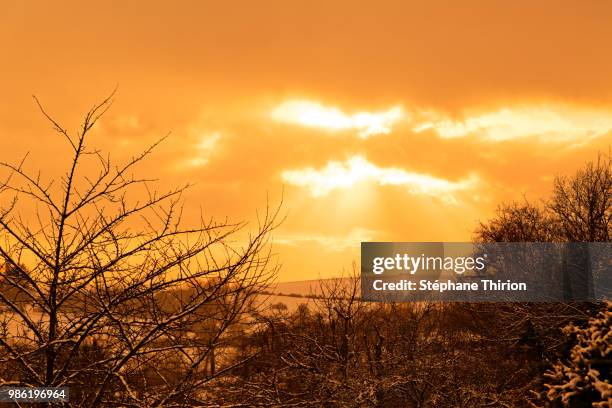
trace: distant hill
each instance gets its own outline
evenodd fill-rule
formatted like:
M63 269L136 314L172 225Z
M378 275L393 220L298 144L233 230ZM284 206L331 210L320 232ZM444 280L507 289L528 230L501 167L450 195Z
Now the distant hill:
M344 280L347 278L331 278L327 279L323 279L287 282L272 283L262 296L266 304L273 304L282 303L286 305L289 310L294 310L299 305L303 303L312 303L315 297L320 296L321 292L321 284L330 281L339 279Z

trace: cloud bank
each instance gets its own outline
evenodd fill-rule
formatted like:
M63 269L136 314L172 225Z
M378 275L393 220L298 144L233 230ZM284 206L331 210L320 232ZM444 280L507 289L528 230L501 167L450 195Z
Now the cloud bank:
M453 193L472 188L477 182L477 177L475 176L455 182L421 173L409 172L403 169L391 167L383 168L376 166L360 155L354 155L344 162L329 161L324 168L318 169L310 167L294 170L287 170L282 172L282 177L284 181L292 185L308 188L314 197L324 196L334 190L348 188L358 183L365 182L373 182L383 186L385 185L404 186L409 193L415 195L424 195L441 198L446 201L454 201Z
M390 133L394 124L401 120L405 116L400 106L393 107L386 111L378 112L368 112L364 111L351 114L346 113L340 109L335 107L326 106L319 103L305 100L292 100L281 104L272 111L271 116L273 120L280 122L330 130L348 130L352 129L357 130L358 137L365 138L375 135Z

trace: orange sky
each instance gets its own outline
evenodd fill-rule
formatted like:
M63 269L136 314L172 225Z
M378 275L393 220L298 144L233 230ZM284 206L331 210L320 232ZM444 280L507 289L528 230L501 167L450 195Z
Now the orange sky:
M285 1L233 2L177 1L105 1L92 6L77 1L43 2L7 0L0 15L0 87L3 96L0 108L0 161L15 160L31 150L30 165L57 170L65 148L41 118L30 97L33 92L66 127L77 129L80 115L119 84L114 106L95 131L95 144L125 158L171 130L173 134L141 170L162 179L164 185L196 181L188 197L188 206L231 219L251 219L265 204L266 194L277 201L284 187L286 221L274 236L282 268L279 281L333 276L357 259L360 240L421 241L468 241L477 221L489 217L498 202L526 197L536 200L547 194L554 174L569 174L599 151L608 151L612 136L612 3L606 1L424 2Z

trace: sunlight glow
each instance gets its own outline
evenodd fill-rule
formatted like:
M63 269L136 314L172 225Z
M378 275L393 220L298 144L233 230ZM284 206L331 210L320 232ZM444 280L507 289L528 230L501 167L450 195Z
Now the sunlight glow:
M380 232L364 228L355 227L349 231L347 235L334 235L312 234L278 234L273 243L277 244L298 247L307 243L313 243L319 245L328 251L344 251L348 249L352 249L359 248L360 242L367 241L373 241Z
M311 167L298 170L289 170L282 173L283 180L290 184L309 188L311 193L315 197L323 196L336 189L348 188L360 182L368 181L375 182L381 185L398 185L405 186L410 194L437 197L445 201L454 202L453 192L472 188L477 182L476 176L456 182L434 177L424 174L409 172L399 168L381 168L371 163L361 156L356 155L344 162L330 161L325 168L318 170Z
M604 135L612 130L612 115L606 112L586 110L579 110L555 107L525 107L521 108L506 108L496 111L469 116L462 120L451 119L442 115L434 113L425 114L436 118L413 125L413 131L418 132L432 129L443 138L457 138L472 135L491 141L503 141L529 137L535 137L547 142L563 142L574 141L580 143L587 142L591 139Z
M352 114L348 114L337 108L323 105L318 103L304 100L293 100L284 103L275 108L271 115L272 119L281 122L301 125L301 126L321 128L332 130L348 130L353 129L357 130L360 137L365 138L373 135L390 133L393 125L403 117L403 112L401 107L397 106L383 112L359 112Z

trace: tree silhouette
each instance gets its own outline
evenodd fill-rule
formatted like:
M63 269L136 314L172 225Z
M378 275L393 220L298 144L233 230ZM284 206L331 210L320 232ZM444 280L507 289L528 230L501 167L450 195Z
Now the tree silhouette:
M549 210L553 215L558 231L558 239L574 242L610 242L612 235L612 154L608 153L607 157L600 154L595 162L589 162L571 178L560 176L555 179L553 194L551 199L547 206Z
M597 242L609 243L612 235L612 154L599 154L595 161L587 163L571 177L558 176L554 179L552 196L540 205L532 204L526 200L522 203L513 203L500 206L495 216L487 222L479 224L474 239L479 242L553 242L566 243L562 249L563 265L563 290L566 300L585 300L593 298L592 262L609 262L607 247L595 246L605 255L599 257L592 253L593 249L588 243ZM562 336L561 331L574 331L575 324L581 324L603 308L605 304L564 302L551 304L511 304L491 306L471 306L476 309L485 309L495 317L494 322L500 331L508 327L522 328L521 338L525 347L538 351L538 358L552 362L564 359L564 349L571 344L571 339ZM537 393L543 400L561 402L567 406L590 406L591 402L606 406L609 402L607 391L596 394L600 387L600 373L593 371L585 378L586 384L576 384L576 380L583 372L583 362L577 361L580 348L598 347L601 340L597 337L581 336L580 345L571 350L571 359L567 366L560 362L554 364L549 375L554 381L545 388L549 391ZM609 273L609 268L598 264L601 273ZM605 367L609 370L609 360Z
M257 228L241 246L229 244L241 236L245 223L232 224L202 217L196 225L185 225L182 219L182 196L189 185L158 193L154 180L133 176L134 166L148 158L160 140L122 165L112 162L110 156L90 147L91 131L112 103L113 94L87 112L78 134L71 134L46 112L35 97L41 112L67 144L73 158L61 180L46 180L41 171L27 171L25 160L16 164L0 163L4 173L0 188L3 206L0 210L0 258L5 265L0 272L3 287L10 287L12 295L0 290L1 323L0 350L0 385L17 384L32 386L72 386L71 404L86 406L100 405L165 406L199 399L205 384L241 362L233 361L231 367L214 352L229 347L232 326L241 322L254 296L276 270L270 263L268 237L276 223L278 210L267 210L259 219ZM85 170L85 162L94 163L99 171L94 174Z
M526 200L522 203L515 202L499 206L496 215L485 223L481 222L475 232L475 239L479 242L609 242L612 235L612 152L606 155L600 154L595 162L589 162L572 177L558 176L554 179L552 196L541 205L532 204Z

